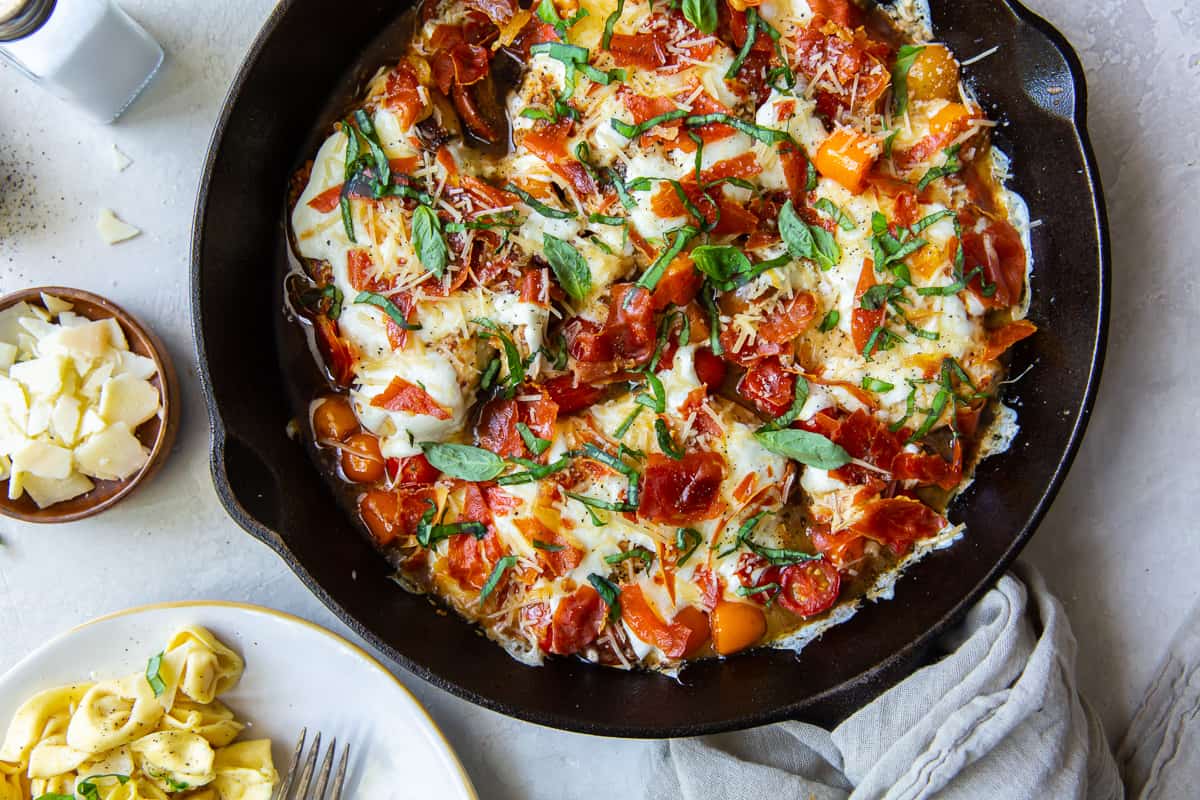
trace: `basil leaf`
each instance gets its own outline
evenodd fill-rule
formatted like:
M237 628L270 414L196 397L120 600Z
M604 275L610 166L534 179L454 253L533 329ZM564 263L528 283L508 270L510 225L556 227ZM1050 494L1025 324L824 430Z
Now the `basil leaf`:
M605 24L601 42L602 49L608 50L611 45L611 40L614 32L615 26L623 12L625 0L618 0L616 8L607 18Z
M677 109L648 119L640 124L634 125L615 118L609 120L612 128L627 139L634 139L660 124L689 116L689 111L682 109Z
M149 659L145 672L147 682L153 690L155 697L161 696L164 692L166 688L165 683L160 674L160 670L164 653L160 652Z
M409 323L405 316L394 303L382 295L373 292L363 291L356 296L354 303L371 305L381 309L394 322L403 329L411 331L421 330L421 325Z
M799 417L807 401L809 394L809 383L803 375L796 375L793 402L786 412L760 429L764 432L786 428Z
M412 219L412 233L414 246L419 260L424 268L440 279L444 274L449 256L449 252L441 231L441 223L433 209L425 205L419 205L414 211Z
M576 248L567 242L548 233L543 233L544 255L551 267L561 287L573 300L580 301L585 300L592 288L592 277L588 264Z
M450 443L423 442L419 445L431 465L450 476L473 482L488 481L500 475L504 468L504 461L497 455L489 451L473 446Z
M596 590L609 608L608 619L614 623L620 616L620 588L604 577L593 573L588 575L588 581Z
M715 123L728 125L753 138L766 144L773 144L792 141L791 135L786 132L758 125L725 113L717 112L708 114L687 116L684 124L689 127L698 127Z
M563 219L574 218L577 214L573 211L566 211L548 206L514 184L510 183L505 186L504 190L515 194L527 205L542 216L553 219Z
M626 551L604 557L604 561L611 565L615 565L631 558L638 558L644 561L648 565L653 562L656 555L643 547L638 546Z
M841 251L835 239L834 234L817 225L809 225L814 244L814 259L823 270L828 270L840 262L841 258Z
M691 528L680 528L677 530L675 546L678 552L675 564L676 567L681 567L688 561L702 541L703 537L699 532Z
M495 589L499 583L505 571L516 565L518 558L513 555L507 555L498 560L485 584L481 588L478 601L481 605L486 599Z
M822 320L818 327L819 332L829 332L836 328L840 320L840 312L835 309L828 312Z
M924 50L925 46L911 45L902 45L898 51L892 70L892 78L894 98L894 112L896 116L903 116L906 112L909 100L907 82L909 72L918 55Z
M540 455L551 446L551 441L537 436L531 430L528 425L522 422L517 422L516 428L527 448L536 456Z
M790 428L776 431L757 431L754 436L768 450L816 468L828 470L839 468L850 462L851 458L844 449L823 435L803 430Z
M779 232L789 251L793 257L814 260L815 246L812 234L808 225L798 215L790 199L781 208L778 222Z
M695 266L703 273L708 276L714 286L721 291L731 291L737 287L736 276L750 272L753 266L745 254L736 247L725 245L702 245L693 249L690 254Z
M683 0L682 7L684 17L700 31L707 34L712 33L716 29L718 18L717 0Z
M824 213L836 222L841 229L845 231L850 232L855 230L855 224L846 214L843 210L827 198L819 198L814 205L815 209Z
M545 465L521 459L511 459L515 462L528 467L527 471L511 473L500 477L495 480L498 485L511 485L528 483L543 479L551 474L564 470L570 465L570 458L565 455L556 461Z

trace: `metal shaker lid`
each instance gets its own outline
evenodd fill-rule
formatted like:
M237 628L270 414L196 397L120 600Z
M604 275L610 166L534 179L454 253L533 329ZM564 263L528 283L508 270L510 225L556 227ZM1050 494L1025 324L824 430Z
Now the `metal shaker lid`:
M42 27L55 8L56 0L0 0L0 42L14 41L26 37Z

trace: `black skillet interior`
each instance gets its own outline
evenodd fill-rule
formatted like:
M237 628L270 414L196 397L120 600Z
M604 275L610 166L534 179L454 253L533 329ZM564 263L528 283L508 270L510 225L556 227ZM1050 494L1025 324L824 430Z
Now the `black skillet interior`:
M648 737L694 735L796 717L831 724L860 706L915 667L933 639L988 587L1022 547L1047 508L1078 446L1099 378L1108 308L1108 248L1100 186L1083 126L1085 92L1081 67L1061 35L1027 11L1000 0L934 0L936 34L963 59L998 45L998 52L965 70L984 103L1003 124L994 133L999 146L1013 158L1013 186L1026 198L1035 221L1032 319L1042 327L1040 334L1016 347L1014 371L1033 367L1007 394L1019 411L1022 432L1011 451L983 463L974 486L953 507L951 517L968 525L968 536L949 549L933 554L905 574L890 602L868 606L800 653L766 650L688 667L679 682L656 675L602 669L560 658L539 669L521 666L468 625L389 583L387 565L353 528L301 446L287 437L286 423L305 406L315 373L303 336L281 313L281 278L287 266L283 206L290 172L314 152L329 123L365 78L397 51L397 0L358 0L351 15L336 0L290 0L272 14L235 81L213 139L196 212L193 248L193 308L195 333L213 427L212 469L219 498L239 525L274 548L321 600L378 649L420 677L480 705L533 722L596 734Z

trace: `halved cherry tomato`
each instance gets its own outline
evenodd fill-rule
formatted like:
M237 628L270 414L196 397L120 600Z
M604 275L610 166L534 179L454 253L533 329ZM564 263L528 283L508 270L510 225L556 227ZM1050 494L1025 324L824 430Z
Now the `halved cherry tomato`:
M428 487L403 487L392 491L373 489L365 493L359 502L359 514L375 541L382 547L400 537L414 535L421 516L429 509L433 499L433 490Z
M766 621L764 613L754 604L722 600L718 601L709 618L713 645L719 655L729 655L745 649L757 643L766 632Z
M423 454L416 455L403 458L388 458L386 464L389 479L396 481L399 485L428 485L434 483L441 474L439 470L431 465Z
M345 398L338 396L333 396L324 400L318 405L313 414L313 427L316 437L320 441L342 441L351 434L358 432L359 428L359 422L354 412Z
M342 472L348 480L360 483L372 483L381 479L384 475L385 467L378 440L374 435L367 433L361 433L350 436L346 441L340 455L340 461Z
M805 617L817 615L829 609L837 600L840 590L840 574L834 566L824 559L820 559L786 567L782 573L782 588L778 598L780 604L793 613Z

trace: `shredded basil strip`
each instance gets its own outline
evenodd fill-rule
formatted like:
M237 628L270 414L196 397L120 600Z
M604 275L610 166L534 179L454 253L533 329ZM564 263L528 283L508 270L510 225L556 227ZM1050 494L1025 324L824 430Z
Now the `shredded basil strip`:
M674 239L669 247L663 250L638 281L636 285L649 291L653 291L669 264L682 250L698 232L694 227L686 226L676 230Z
M587 263L575 247L569 243L548 233L543 233L544 255L549 263L561 287L573 300L580 301L585 300L592 288L592 276Z
M617 172L613 168L609 167L607 173L614 186L621 204L627 209L631 210L637 207L637 203L630 197L628 188Z
M413 241L418 258L424 268L438 278L443 277L449 257L449 252L441 231L441 224L435 211L427 205L418 205L413 214L412 221L412 233Z
M566 211L554 208L543 203L519 187L509 182L503 189L515 194L527 205L542 216L553 219L564 219L575 218L576 214L574 211Z
M709 317L710 338L710 348L715 355L720 356L724 354L724 348L720 341L720 314L712 291L702 290L697 296ZM709 290L714 289L709 285Z
M557 42L545 42L533 45L530 49L530 54L545 54L554 59L567 64L587 64L589 57L588 49L575 45Z
M164 654L160 652L148 660L145 675L147 682L153 690L155 697L161 696L167 687L160 674L162 659Z
M302 305L309 309L316 308L322 299L326 299L330 301L325 313L328 318L335 321L339 318L344 300L343 292L335 285L330 284L320 287L314 287L305 291L300 294L299 300Z
M629 550L604 557L604 561L609 564L614 565L632 558L638 558L648 565L652 563L656 555L643 547L638 546Z
M895 433L900 431L915 412L915 400L917 389L917 384L909 380L910 390L906 398L906 411L902 418L889 426L889 431Z
M777 582L771 582L760 586L748 587L740 585L734 590L736 594L743 597L749 597L766 592L778 592L781 588ZM774 598L767 599L767 605L770 605Z
M961 145L955 145L944 150L945 162L940 166L931 168L920 180L917 185L917 192L922 191L936 179L959 172L962 168L962 164L957 156Z
M548 552L559 552L565 549L565 545L561 545L547 542L539 539L532 539L532 545L534 548Z
M657 442L663 453L674 460L682 460L685 454L685 450L677 445L665 421L660 417L655 419L654 426Z
M591 222L613 226L623 226L627 223L624 217L609 215L605 215L597 213L591 213L588 217L589 222Z
M584 75L594 82L603 85L608 85L613 82L619 82L626 80L626 72L622 69L611 69L606 72L587 64L580 64L576 66Z
M359 293L354 300L354 304L366 304L374 306L382 310L390 319L404 330L414 331L422 329L420 325L408 322L405 316L393 302L382 295L372 292L364 291Z
M451 443L423 442L419 445L431 465L450 476L473 482L488 481L500 475L504 468L504 462L501 457L489 451L474 446Z
M499 485L512 485L528 483L543 479L554 473L566 469L570 464L570 458L565 455L553 462L545 465L521 459L512 459L514 463L520 464L527 467L526 471L512 473L499 477L494 481Z
M658 125L667 122L688 117L690 112L682 109L677 109L648 119L640 124L633 125L613 117L610 122L613 129L626 138L632 140Z
M346 232L348 240L352 243L357 243L352 209L349 198L344 192L339 199L339 204L344 228Z
M764 127L725 113L718 112L708 114L687 116L684 123L687 127L697 127L716 123L728 125L766 144L773 144L781 142L791 142L792 138L790 134L784 131Z
M526 446L536 457L545 452L551 445L551 441L540 437L533 433L531 429L523 422L518 422L515 426L518 432Z
M746 41L723 77L727 80L733 80L741 69L746 59L749 55L756 41L759 22L759 16L755 7L748 7L746 11L745 19L747 27L746 31Z
M478 600L481 605L485 600L495 589L499 583L505 571L515 566L518 560L516 556L512 555L507 555L498 560L492 572L480 591Z
M603 500L568 491L564 491L566 495L587 506L604 510L621 512L630 511L635 511L638 506L627 503L623 503Z
M771 512L763 510L743 522L739 527L731 546L718 554L718 557L723 557L735 551L744 543L748 541L754 529L762 518Z
M114 773L89 776L86 780L80 781L76 787L79 796L87 800L100 800L98 788L93 781L108 778L115 778L122 786L130 780L129 775ZM63 795L51 794L41 796L36 800L45 800L45 798L67 798L67 800L73 800L73 795Z
M499 339L505 356L507 375L505 379L509 394L514 393L516 389L525 380L525 366L518 349L512 338L506 333L492 320L484 318L475 318L471 321L487 330L486 336L493 336Z
M601 47L606 50L610 49L612 37L614 33L616 24L619 20L623 12L625 0L618 0L616 8L606 19L601 42Z
M850 455L840 446L821 434L799 429L787 429L768 431L762 430L755 432L755 438L768 450L816 468L828 470L839 468L850 462Z
M764 546L747 539L745 544L752 552L768 561L773 566L787 566L812 561L821 560L822 556L806 553L802 551Z
M822 320L818 327L819 332L829 332L836 328L840 320L840 312L835 309L828 312Z
M622 439L643 409L644 407L639 404L633 410L622 422L614 432L614 438L619 440Z
M620 616L620 588L606 578L592 572L588 577L589 582L596 590L609 608L608 619L614 623Z
M681 567L688 561L701 543L703 539L702 535L694 529L690 528L678 528L676 535L675 546L678 552L677 558L675 563L676 567Z
M894 95L894 112L896 116L902 116L906 113L909 99L908 94L907 81L910 70L917 57L926 47L919 45L904 45L899 48L892 70L892 79Z
M868 391L877 392L885 392L893 390L895 388L894 384L868 376L864 376L861 382L861 388Z
M521 117L534 120L542 120L553 121L557 119L556 115L550 111L540 108L528 107L519 112Z

